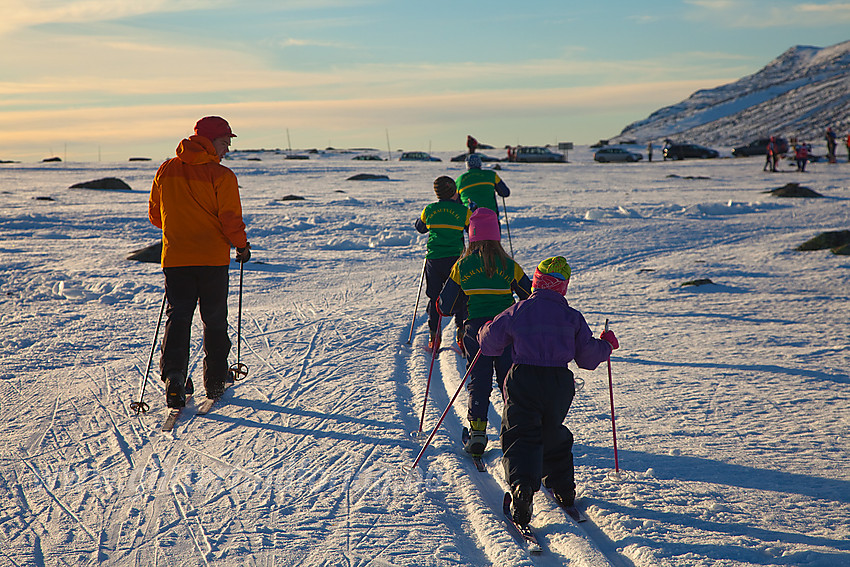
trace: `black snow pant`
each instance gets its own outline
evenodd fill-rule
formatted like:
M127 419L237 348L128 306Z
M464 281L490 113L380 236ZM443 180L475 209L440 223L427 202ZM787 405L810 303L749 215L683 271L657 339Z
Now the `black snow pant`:
M203 366L204 385L207 393L222 391L228 371L228 357L231 346L227 324L227 300L229 284L229 266L191 266L164 268L167 303L166 313L167 317L163 339L160 369L163 380L172 373L178 373L186 380L188 373L191 327L195 309L199 304L203 330L203 344L205 356ZM186 382L186 395L193 392L192 380Z
M504 388L506 397L500 434L506 482L511 486L518 483L527 485L535 491L539 490L541 482L548 488L558 493L566 494L575 489L573 457L572 453L573 435L563 423L572 402L575 392L574 376L567 367L548 367L520 364L512 367L506 379Z
M493 375L495 371L497 384L501 393L512 362L511 347L507 346L500 356L480 356L469 376L466 387L468 394L468 412L467 416L469 420L487 420L491 394L493 387ZM463 342L467 360L467 369L474 360L480 349L478 335L481 328L492 317L484 317L468 320L464 326L465 332Z
M458 257L449 257L445 258L426 259L425 264L426 295L429 299L427 306L428 320L428 325L432 335L436 332L439 320L436 304L440 294ZM455 322L457 327L462 327L466 316L465 304L454 314Z

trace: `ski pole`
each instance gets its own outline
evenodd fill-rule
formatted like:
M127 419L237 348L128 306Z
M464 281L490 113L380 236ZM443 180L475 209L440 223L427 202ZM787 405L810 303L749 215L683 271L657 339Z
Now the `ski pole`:
M607 361L609 388L609 392L611 411L612 430L615 465L615 472L619 475L618 455L616 431L614 408L613 387L610 354ZM604 330L608 332L608 319L606 319Z
M423 262L423 265L415 305L408 340L406 344L410 344L412 339L413 331L415 323L416 314L418 309L418 305L421 297L421 293L424 280L427 261L427 257Z
M430 444L438 429L444 420L466 381L481 354L480 349L467 369L455 393L449 402L446 408L431 433L420 452L413 463L411 469L415 468L427 448Z
M157 342L158 334L167 300L167 294L164 292L158 319L152 344L149 358L140 392L139 400L131 403L130 408L138 414L145 413L150 409L147 403L143 401L146 386Z
M508 239L511 252L511 257L514 258L514 253L512 245L512 241L510 233L509 223L508 219L506 203L505 196L502 197L503 203L503 211L505 219Z
M438 321L437 330L433 344L431 353L432 355L427 381L420 421L419 428L415 435L418 437L422 435L426 408L429 392L433 369L435 360L438 354L439 342L436 338L441 336L441 326L442 314L438 312Z
M240 261L240 275L239 284L238 307L237 332L237 362L229 368L234 381L244 380L248 373L248 367L244 364L240 362L241 358L241 331L242 309L242 295L243 285L244 263Z

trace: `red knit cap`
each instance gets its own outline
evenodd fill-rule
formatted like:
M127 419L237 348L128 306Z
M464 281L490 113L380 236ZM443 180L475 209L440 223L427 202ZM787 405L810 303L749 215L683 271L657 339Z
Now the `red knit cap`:
M196 123L194 130L196 135L207 137L211 141L221 137L236 137L226 120L217 116L209 116L201 119Z

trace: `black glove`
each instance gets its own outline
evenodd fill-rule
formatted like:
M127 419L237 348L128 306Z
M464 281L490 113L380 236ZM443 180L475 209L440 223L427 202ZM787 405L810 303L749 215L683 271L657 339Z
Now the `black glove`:
M250 247L250 243L246 243L246 247L238 248L236 250L236 258L237 262L241 263L245 263L249 261L251 257Z

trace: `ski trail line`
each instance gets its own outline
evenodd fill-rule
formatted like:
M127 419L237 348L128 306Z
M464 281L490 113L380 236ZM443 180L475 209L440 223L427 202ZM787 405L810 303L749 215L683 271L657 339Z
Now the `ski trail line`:
M76 522L77 522L83 531L97 544L98 540L92 531L81 521L79 517L64 504L49 487L33 465L29 463L26 459L20 459L33 473L44 488L47 493L58 505L62 510Z

